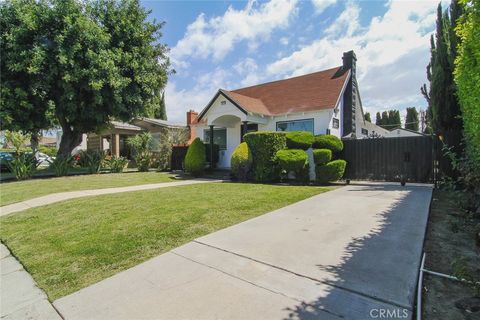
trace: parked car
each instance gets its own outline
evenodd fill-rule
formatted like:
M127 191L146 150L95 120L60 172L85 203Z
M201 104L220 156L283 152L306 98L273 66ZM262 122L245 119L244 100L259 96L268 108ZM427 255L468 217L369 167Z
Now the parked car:
M13 152L1 151L0 154L0 171L2 172L9 171L8 164L7 166L8 161L11 161L13 157Z
M5 151L1 151L0 154L0 170L1 172L10 171L8 167L7 163L13 159L13 156L14 152ZM51 157L44 153L38 152L38 166L41 167L47 167L53 162L55 158ZM29 154L33 154L30 152L26 153Z

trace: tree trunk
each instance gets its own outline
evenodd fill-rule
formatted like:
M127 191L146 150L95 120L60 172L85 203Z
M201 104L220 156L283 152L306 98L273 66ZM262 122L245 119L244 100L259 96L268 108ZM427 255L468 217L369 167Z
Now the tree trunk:
M62 128L63 131L60 144L58 152L58 155L65 155L63 156L71 155L72 151L82 142L82 133L77 131L71 130L68 128Z
M31 135L30 141L32 152L36 159L38 159L38 155L39 137L39 133L37 132L33 133Z

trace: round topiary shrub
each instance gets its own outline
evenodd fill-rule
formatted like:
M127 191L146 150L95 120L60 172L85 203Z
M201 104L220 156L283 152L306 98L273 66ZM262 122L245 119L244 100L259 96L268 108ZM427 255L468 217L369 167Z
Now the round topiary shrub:
M205 153L205 146L202 141L198 137L189 145L185 158L185 170L189 173L196 177L201 176L204 172L206 160Z
M343 175L345 170L346 164L346 160L335 160L323 165L317 166L316 171L316 177L318 182L324 184L328 182L335 181L339 180Z
M244 139L247 144L253 159L252 169L253 175L253 180L261 182L265 182L274 180L278 178L278 172L275 161L275 156L278 150L286 149L286 134L283 132L272 132L264 131L262 132L255 132L249 133L244 136Z
M312 133L311 132L303 131L296 131L294 132L289 132L286 134L286 138L287 148L290 149L301 149L306 150L311 147L313 142L314 142L314 137Z
M343 142L337 137L333 135L319 135L314 137L313 148L318 149L328 149L335 153L335 152L339 152L343 150Z
M276 157L279 165L281 169L287 172L294 171L298 180L302 175L308 161L308 157L307 153L303 150L299 149L286 149L284 150L280 150L276 153Z
M242 181L247 180L247 175L251 168L252 164L252 157L250 151L246 142L243 142L237 146L232 155L231 160L231 170L235 177Z
M314 161L316 165L323 165L329 162L332 158L332 151L328 149L314 149L313 151Z

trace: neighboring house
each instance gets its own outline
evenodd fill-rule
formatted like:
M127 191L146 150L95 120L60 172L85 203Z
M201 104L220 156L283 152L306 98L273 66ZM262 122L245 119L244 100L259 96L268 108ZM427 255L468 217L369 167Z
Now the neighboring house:
M427 135L416 131L414 131L409 129L401 128L396 128L398 129L393 129L389 131L383 136L387 138L396 137L410 137L421 136L425 136Z
M113 155L131 158L131 151L127 143L128 138L137 134L147 131L151 133L153 137L154 149L158 148L162 142L167 142L173 144L178 144L186 142L189 138L188 126L177 124L167 121L149 118L138 118L131 121L131 123L126 123L115 121L111 121L111 126L99 134L93 133L86 134L86 149L91 150L101 150Z
M214 143L219 145L220 150L218 167L229 168L231 155L236 147L242 140L245 133L255 131L309 131L316 135L321 134L330 134L340 137L349 136L353 138L362 136L367 137L369 132L377 130L377 125L365 122L356 75L356 57L353 51L343 53L343 65L326 70L287 79L275 81L230 91L220 89L203 110L193 124L195 136L199 137L205 142L209 142L212 135Z

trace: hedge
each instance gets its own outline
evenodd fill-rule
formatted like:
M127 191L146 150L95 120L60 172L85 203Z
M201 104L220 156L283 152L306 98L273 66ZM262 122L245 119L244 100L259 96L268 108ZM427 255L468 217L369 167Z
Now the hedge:
M335 152L339 152L343 150L343 142L337 137L333 135L319 135L314 137L313 148L318 149L328 149L335 153Z
M283 149L285 150L280 150L276 153L276 157L279 165L281 169L287 172L291 171L295 172L297 176L303 171L306 166L308 162L308 157L307 153L303 150L299 149Z
M287 148L290 149L301 149L306 150L311 147L313 142L314 142L314 137L312 133L311 132L303 131L296 131L294 132L289 132L286 134L286 138Z
M328 149L314 149L313 151L314 161L316 165L323 165L329 162L332 158L332 151Z
M252 166L253 172L253 180L261 182L272 181L278 177L278 169L275 164L276 154L279 150L285 149L286 145L286 135L282 132L270 132L264 131L262 132L255 132L249 133L244 136L244 139L248 146L251 152L253 162Z
M318 182L324 184L328 182L335 181L339 180L343 175L345 170L346 164L346 160L335 160L323 165L316 167L316 177Z
M239 179L243 181L247 179L248 173L250 171L252 164L252 156L250 152L249 147L245 141L237 146L232 155L231 160L231 170L234 176Z
M185 170L194 176L201 176L204 172L206 159L205 154L205 146L203 142L197 137L190 145L188 148L187 153L185 157Z

